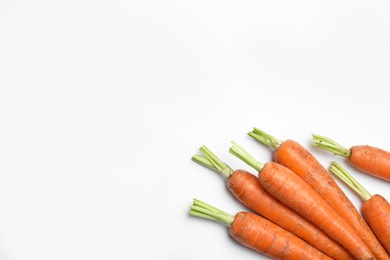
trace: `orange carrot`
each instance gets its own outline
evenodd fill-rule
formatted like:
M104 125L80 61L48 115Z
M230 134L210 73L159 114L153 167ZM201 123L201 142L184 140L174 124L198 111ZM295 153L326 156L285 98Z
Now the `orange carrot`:
M367 145L358 145L347 148L326 137L319 135L313 134L313 141L312 146L314 146L331 152L337 155L347 158L348 162L353 166L363 172L384 180L390 181L390 152L384 150L379 148Z
M331 239L322 231L313 224L294 211L289 208L280 202L263 188L255 175L244 170L232 170L227 164L222 161L207 147L203 145L200 150L204 155L193 155L192 160L224 175L227 179L227 185L232 194L244 205L256 213L297 236L311 245L320 251L335 259L355 259L345 248Z
M363 215L365 218L368 224L384 247L390 254L390 204L384 197L379 194L372 195L344 169L339 163L333 162L330 167L331 172L335 174L360 196L363 201L362 208Z
M328 260L332 259L289 232L283 229L271 222L263 218L256 214L249 212L239 212L234 216L203 202L195 199L189 213L194 216L220 222L229 226L229 233L238 243L275 259L294 260L299 259Z
M273 156L275 162L279 163L290 169L294 172L313 188L343 219L349 223L377 259L390 259L389 255L381 244L349 198L345 194L332 176L307 149L295 141L291 140L282 141L268 134L255 127L254 130L248 134L259 141L275 149Z
M234 145L230 148L230 152L254 168L259 172L258 177L261 184L267 191L282 203L294 210L326 233L331 238L346 248L357 259L376 259L358 235L346 221L309 185L291 170L283 165L273 162L268 162L264 164L257 161L250 154L237 144L233 143Z

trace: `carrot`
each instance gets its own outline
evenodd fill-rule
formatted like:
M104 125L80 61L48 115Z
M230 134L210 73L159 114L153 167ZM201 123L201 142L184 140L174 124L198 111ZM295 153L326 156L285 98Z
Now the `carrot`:
M242 211L234 215L234 216L201 201L194 199L189 214L198 217L207 219L225 224L229 227L229 233L236 241L242 245L275 259L295 260L296 259L314 259L328 260L332 259L308 244L296 236L254 213Z
M248 133L252 137L264 144L275 149L273 156L275 162L279 163L290 169L294 172L306 182L344 219L348 222L361 238L377 259L390 259L389 255L374 234L355 206L342 190L335 180L332 176L307 149L294 140L288 140L282 141L255 127L253 131Z
M292 233L320 251L335 259L355 259L345 248L331 239L322 231L310 222L297 213L281 203L261 186L257 176L247 171L239 169L235 171L222 161L207 147L204 145L199 149L204 155L193 155L192 160L215 171L220 173L227 178L227 187L237 200L254 212L286 230Z
M250 154L234 142L229 151L234 155L254 168L259 172L258 177L261 184L266 190L282 203L299 213L302 216L322 230L331 238L346 248L356 259L376 259L358 235L346 221L309 185L291 170L283 165L273 162L268 162L264 164L255 160Z
M363 199L362 210L363 214L368 224L384 247L390 254L390 204L384 197L379 194L372 195L358 182L346 171L346 169L336 162L331 163L330 170L342 180L361 197L362 201Z
M347 148L337 143L333 140L323 136L319 135L313 134L313 141L312 146L314 146L331 152L335 154L346 158L351 165L363 172L384 180L390 181L390 152L384 150L379 148L367 145L357 145Z

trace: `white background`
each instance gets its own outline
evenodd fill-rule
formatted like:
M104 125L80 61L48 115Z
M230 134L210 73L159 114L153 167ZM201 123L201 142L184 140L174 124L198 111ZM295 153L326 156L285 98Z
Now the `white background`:
M92 1L84 0L52 1L0 0L0 260L58 260L189 259L269 259L239 245L229 237L227 226L189 216L188 211L193 198L198 198L233 214L244 209L228 191L223 177L191 161L201 145L205 144L234 169L251 169L227 152L233 139L265 163L271 159L271 151L246 134L254 127L258 127L281 139L293 139L303 144L327 167L331 160L338 159L371 193L380 193L390 200L390 184L355 171L340 158L310 146L312 133L326 135L344 145L369 144L390 150L389 100L390 38L390 4L386 1L155 1ZM362 202L345 185L341 185L359 209Z

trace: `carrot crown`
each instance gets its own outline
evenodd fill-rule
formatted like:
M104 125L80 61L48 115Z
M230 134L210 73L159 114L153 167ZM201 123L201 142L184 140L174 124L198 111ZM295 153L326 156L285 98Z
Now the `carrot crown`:
M312 137L313 143L310 145L331 152L336 155L338 155L347 158L351 155L351 150L339 144L333 140L324 136L319 135L315 134L312 134L313 139Z
M234 220L234 216L223 211L206 203L196 199L194 199L193 202L192 206L190 208L189 214L197 217L206 219L218 222L231 226L231 225Z
M204 145L199 148L199 150L203 153L203 157L202 155L193 155L192 160L204 166L220 173L226 177L227 178L228 178L233 174L233 170L225 163L216 156L209 148Z
M263 131L258 128L254 127L253 131L249 132L248 131L248 135L254 138L264 144L272 148L276 149L281 145L283 141Z
M229 152L238 158L246 163L253 168L259 172L263 169L264 166L265 165L258 161L248 152L241 146L236 143L237 142L232 141L232 144L234 144L230 147Z
M370 193L359 183L355 180L353 176L348 173L346 169L336 162L332 162L330 167L330 171L340 178L340 179L352 189L365 201L371 198L372 197Z

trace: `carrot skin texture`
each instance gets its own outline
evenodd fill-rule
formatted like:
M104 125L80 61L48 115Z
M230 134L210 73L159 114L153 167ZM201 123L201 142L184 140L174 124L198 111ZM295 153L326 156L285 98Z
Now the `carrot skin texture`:
M228 188L239 201L253 211L277 225L278 225L302 239L320 251L333 258L340 260L355 259L347 250L338 243L331 239L324 232L320 231L317 227L297 213L278 201L278 200L262 187L257 176L243 170L236 170L229 178L227 181Z
M348 159L349 163L361 171L376 177L390 182L390 152L374 147L367 145L359 145L350 147L351 153Z
M259 174L259 180L265 189L281 202L297 212L321 229L331 238L345 247L357 259L376 259L357 234L347 222L337 214L335 210L312 188L303 180L289 169L279 164L272 162L267 162Z
M388 252L390 252L390 204L385 198L378 194L375 194L368 200L363 203L362 208L363 214L366 220L371 228Z
M325 183L333 187L339 188L338 184L330 174L307 149L295 141L289 139L284 141L274 153L273 157L276 162L281 164L290 169L297 174L303 179L311 186L316 186L323 182L324 187Z
M248 212L240 212L235 215L235 217L229 231L230 235L239 243L245 246L262 253L275 259L293 260L298 259L316 259L327 260L332 259L289 232L255 214Z
M292 140L285 140L274 152L274 158L275 162L279 163L290 169L307 183L344 219L348 222L357 233L366 245L378 260L386 259L389 260L390 257L383 246L376 237L359 212L350 200L338 185L331 175L308 150L298 143Z

